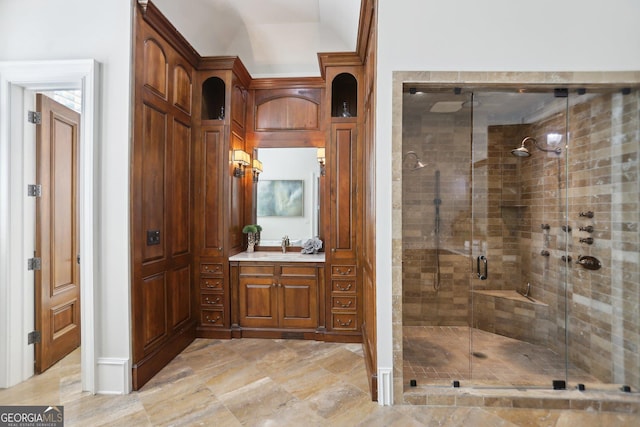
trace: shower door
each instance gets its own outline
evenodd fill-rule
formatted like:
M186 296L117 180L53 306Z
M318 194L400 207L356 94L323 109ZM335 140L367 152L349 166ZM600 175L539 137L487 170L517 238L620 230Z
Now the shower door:
M407 88L403 96L402 221L403 340L404 376L408 383L448 386L458 383L464 387L579 388L621 391L640 389L640 224L640 93L637 88L509 89L424 88Z
M510 387L550 387L566 380L566 257L569 232L565 232L567 219L566 186L566 113L567 99L563 93L505 90L501 91L474 91L473 96L473 129L471 139L471 165L472 185L471 236L468 244L472 267L470 282L470 333L469 376L471 385Z

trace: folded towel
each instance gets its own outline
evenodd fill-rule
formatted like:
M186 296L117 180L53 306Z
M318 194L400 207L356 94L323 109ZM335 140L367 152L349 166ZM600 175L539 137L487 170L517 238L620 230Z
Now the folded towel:
M316 254L318 253L321 248L322 250L323 242L317 237L315 237L307 240L303 243L301 253L304 254Z

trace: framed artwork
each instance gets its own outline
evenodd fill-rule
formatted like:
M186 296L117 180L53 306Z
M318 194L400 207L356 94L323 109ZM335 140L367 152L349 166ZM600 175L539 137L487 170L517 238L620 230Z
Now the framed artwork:
M257 216L292 217L296 217L303 216L304 196L304 180L258 180L257 205Z

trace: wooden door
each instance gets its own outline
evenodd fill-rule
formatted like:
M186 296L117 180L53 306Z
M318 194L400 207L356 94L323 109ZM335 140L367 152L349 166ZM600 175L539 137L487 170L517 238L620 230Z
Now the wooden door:
M42 194L36 203L36 257L41 258L41 270L35 271L36 319L36 330L41 331L41 342L36 344L36 372L41 373L80 345L80 293L78 256L79 252L78 195L78 156L80 115L42 95L37 95L36 104L42 115L42 122L37 127L36 169L37 181L42 187Z
M281 278L278 281L279 303L280 327L285 328L317 328L318 322L317 278Z
M272 328L278 327L278 323L277 285L274 277L241 277L239 281L239 301L240 325L244 327L249 327Z

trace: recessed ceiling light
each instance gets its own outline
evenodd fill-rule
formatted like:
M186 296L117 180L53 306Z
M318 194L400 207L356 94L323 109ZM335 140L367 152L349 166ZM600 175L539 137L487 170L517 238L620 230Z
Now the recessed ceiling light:
M450 113L459 111L462 107L462 101L441 101L437 102L431 107L430 112L439 113Z

